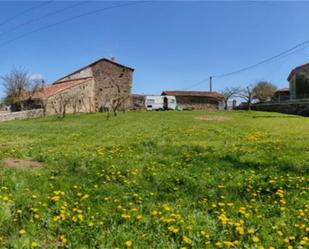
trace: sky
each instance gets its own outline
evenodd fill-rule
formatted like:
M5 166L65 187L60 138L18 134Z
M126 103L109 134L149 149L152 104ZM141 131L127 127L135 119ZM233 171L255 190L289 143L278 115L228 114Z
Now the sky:
M25 68L33 78L43 76L46 82L52 83L60 77L103 57L109 58L115 57L117 62L135 68L133 83L133 93L159 94L162 90L209 90L208 76L225 74L254 64L279 53L297 44L309 39L309 19L308 14L309 2L247 1L150 1L137 3L118 1L90 1L86 2L68 1L49 1L45 2L31 1L0 1L0 75L2 76L10 72L14 66ZM261 80L267 80L280 88L288 86L287 76L294 67L309 62L309 46L290 55L243 72L225 77L213 78L213 90L220 91L227 87L239 86L243 87ZM0 97L3 97L3 89L0 85ZM110 8L117 5L122 7ZM84 13L96 12L88 15Z

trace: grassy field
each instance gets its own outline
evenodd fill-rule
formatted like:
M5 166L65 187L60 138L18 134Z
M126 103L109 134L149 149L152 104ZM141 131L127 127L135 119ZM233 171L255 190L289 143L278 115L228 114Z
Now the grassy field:
M125 113L106 121L105 113L69 116L63 122L53 117L41 119L0 123L0 248L102 248L238 248L277 249L308 248L309 242L308 212L309 208L309 118L270 113L244 112L216 112L212 113L198 112L150 112L146 113ZM5 166L3 161L12 158L42 162L43 167L34 169L18 169Z

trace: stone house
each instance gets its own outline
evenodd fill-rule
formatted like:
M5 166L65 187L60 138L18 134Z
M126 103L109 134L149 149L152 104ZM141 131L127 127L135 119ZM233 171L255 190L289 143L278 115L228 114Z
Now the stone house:
M290 93L290 99L298 99L309 98L309 63L302 65L295 68L291 71L288 77Z
M176 98L177 103L182 109L186 110L194 110L192 109L201 110L220 110L224 108L224 96L216 92L200 91L163 91L161 95L166 95L175 96Z
M52 84L46 86L35 92L32 96L28 96L24 98L24 106L31 106L35 108L43 107L47 115L50 115L62 112L64 107L66 113L85 112L97 112L103 109L108 108L112 105L114 101L118 101L119 107L122 110L131 108L131 92L133 75L134 69L118 63L114 60L104 58L94 62L59 79Z

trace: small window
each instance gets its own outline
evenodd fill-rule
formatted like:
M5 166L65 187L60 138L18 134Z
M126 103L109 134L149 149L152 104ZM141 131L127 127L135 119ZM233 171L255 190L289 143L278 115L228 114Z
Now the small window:
M104 90L101 88L98 90L101 92Z
M155 103L155 100L153 99L147 99L147 103Z

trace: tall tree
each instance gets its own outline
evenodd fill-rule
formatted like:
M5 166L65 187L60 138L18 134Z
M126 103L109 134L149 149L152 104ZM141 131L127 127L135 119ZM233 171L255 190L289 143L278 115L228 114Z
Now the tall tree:
M13 68L11 72L1 77L2 83L5 93L5 102L7 105L11 105L16 103L19 102L24 92L25 92L29 89L30 85L30 78L28 73L25 69L21 68Z
M277 89L277 87L269 82L265 81L261 81L256 83L253 89L254 98L258 100L260 102L264 102L270 100L271 98L274 94Z
M254 96L254 91L253 93L254 86L252 85L247 85L249 86L245 87L239 91L238 95L236 96L239 97L245 100L247 104L248 110L251 110L251 106L252 102L253 101L255 97Z
M229 87L225 88L221 93L224 97L225 109L226 111L228 107L228 102L231 97L235 96L240 92L240 88L238 87L227 88Z
M39 90L43 87L44 79L31 78L27 70L23 68L18 68L14 67L11 72L1 77L0 78L1 79L3 88L4 88L5 94L4 100L5 104L13 106L18 110L23 108L23 101L31 100L32 96Z

